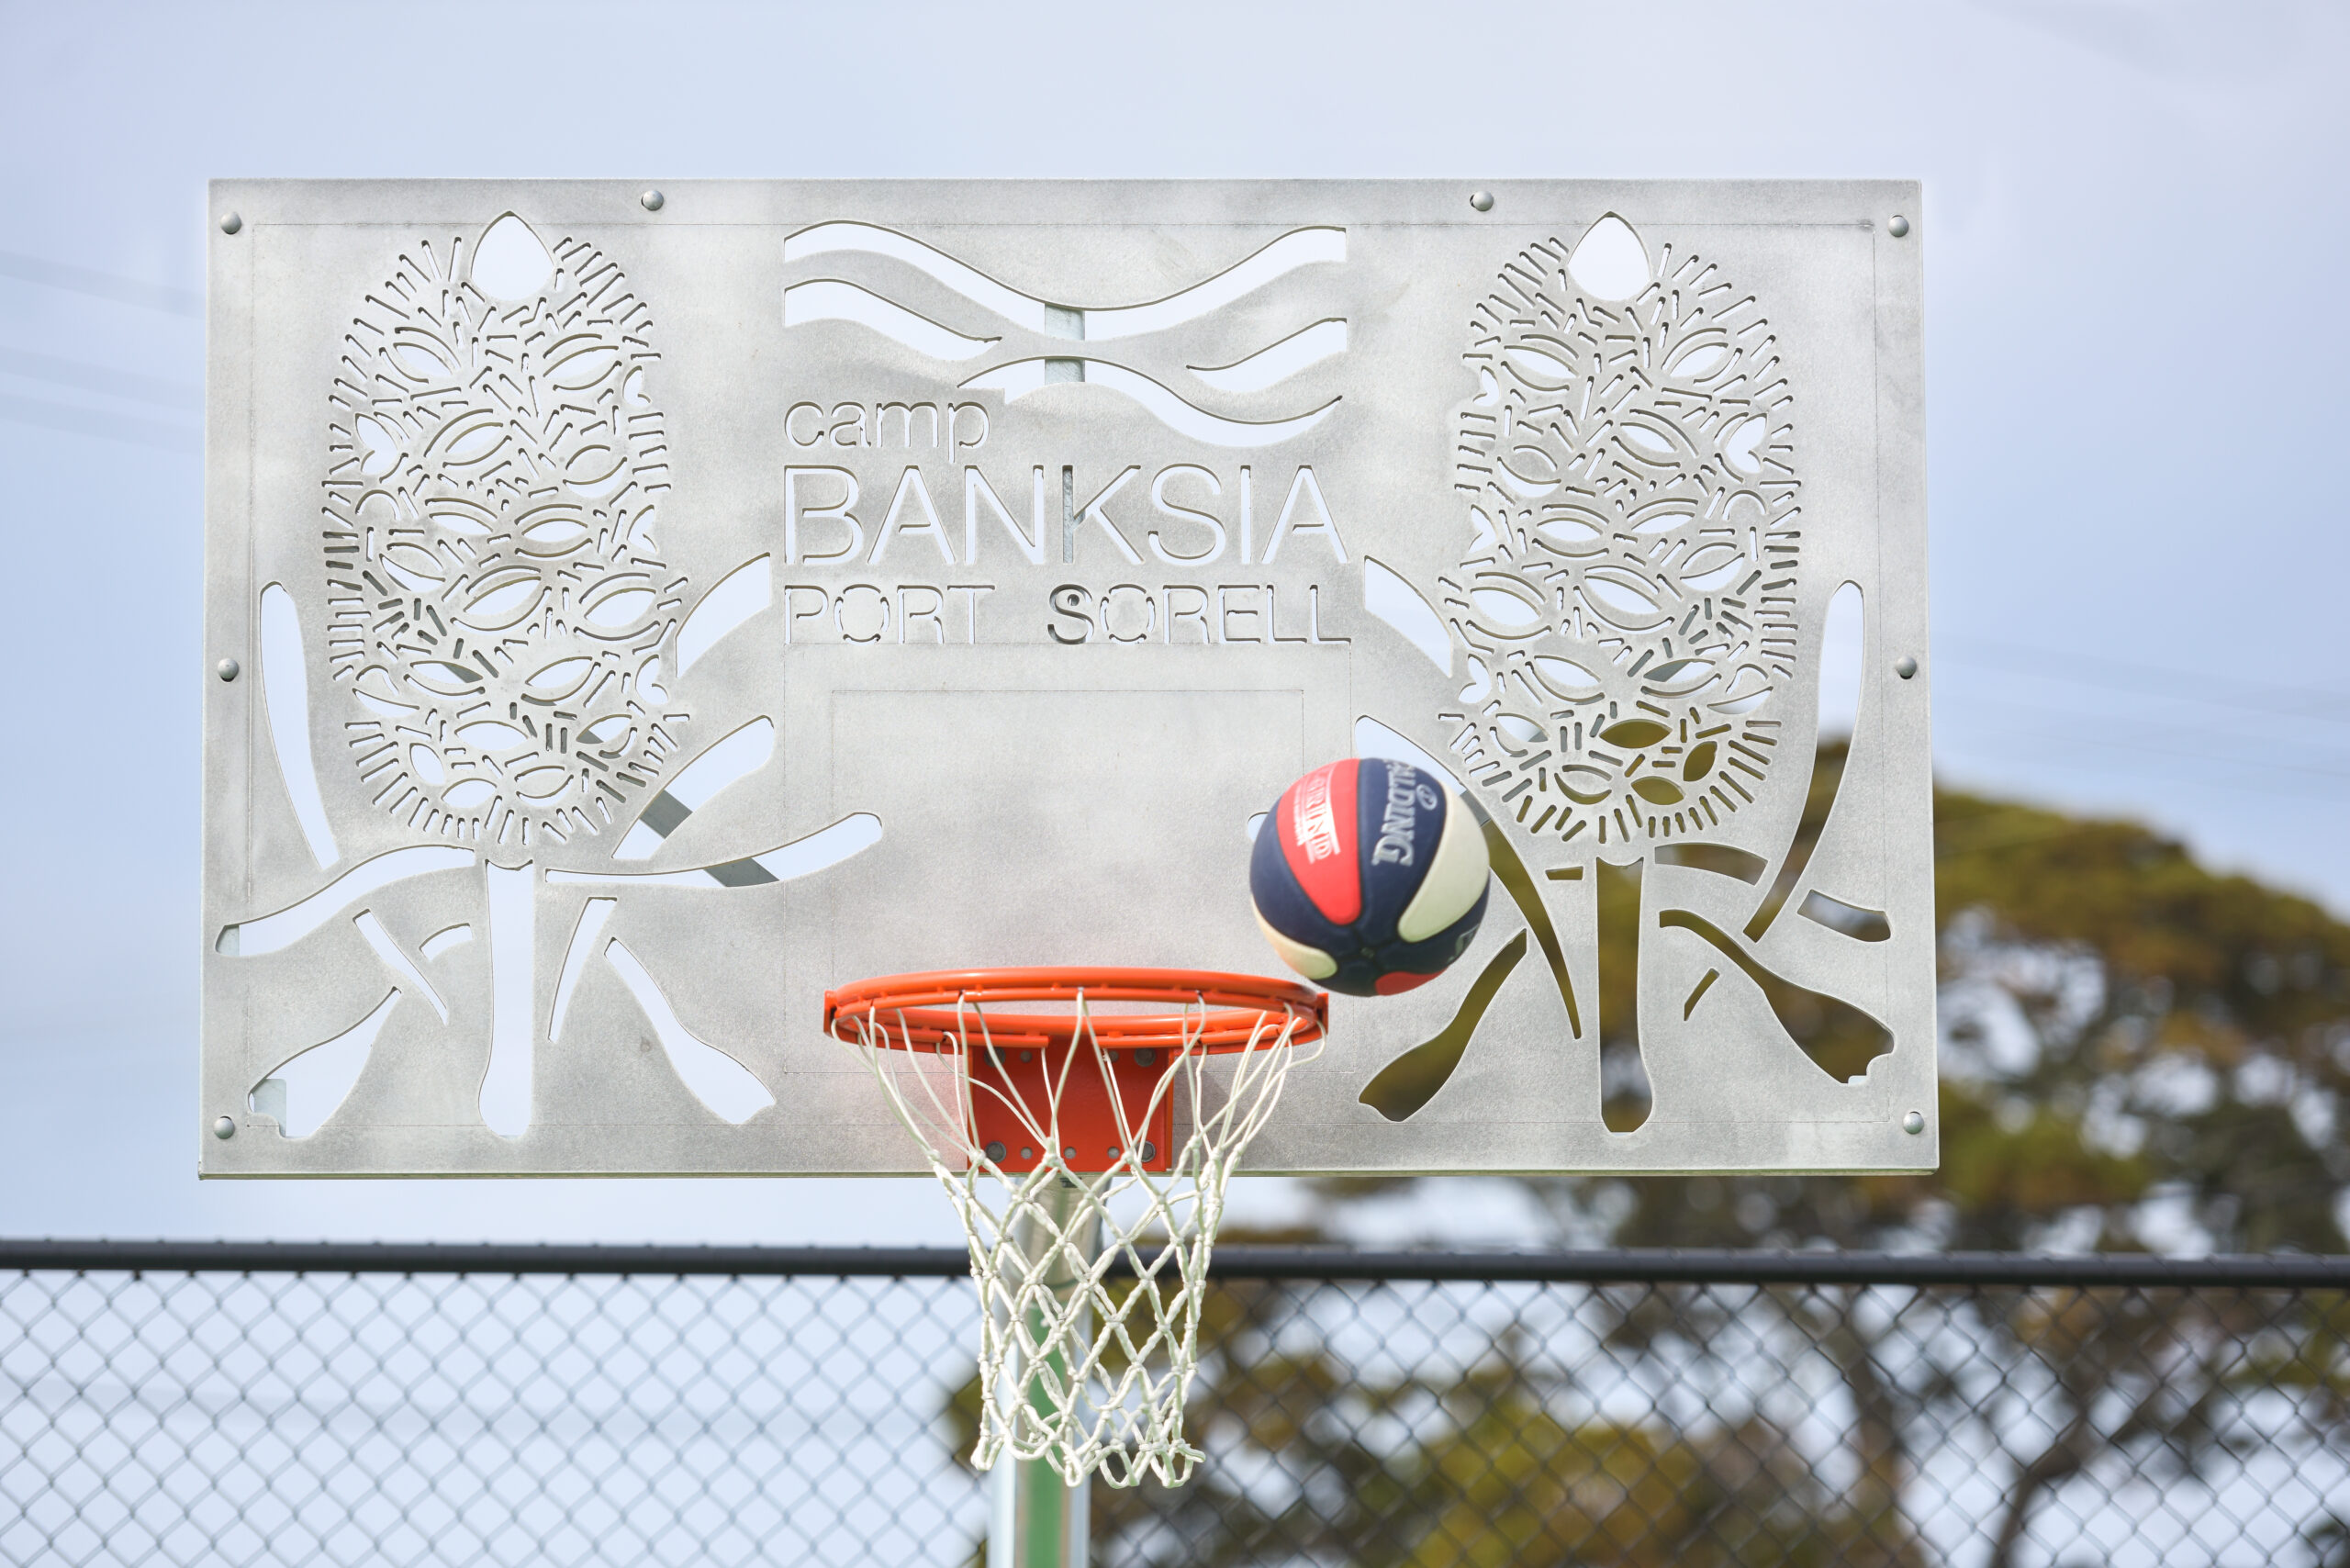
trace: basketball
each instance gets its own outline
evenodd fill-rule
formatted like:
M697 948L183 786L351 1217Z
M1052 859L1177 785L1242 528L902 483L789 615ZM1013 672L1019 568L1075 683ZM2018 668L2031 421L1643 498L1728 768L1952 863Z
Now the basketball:
M1478 928L1487 902L1489 862L1481 824L1466 804L1438 776L1402 761L1366 757L1330 763L1302 777L1282 794L1256 834L1249 875L1257 920L1275 951L1293 970L1337 991L1357 996L1396 995L1434 979L1466 951Z

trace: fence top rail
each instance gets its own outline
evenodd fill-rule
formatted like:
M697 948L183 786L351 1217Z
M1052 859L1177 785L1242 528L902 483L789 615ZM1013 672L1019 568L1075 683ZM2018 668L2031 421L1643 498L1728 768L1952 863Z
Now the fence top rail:
M1916 1285L1959 1286L2253 1287L2350 1289L2350 1256L2266 1255L2177 1259L2132 1254L2083 1255L1632 1249L1551 1250L1404 1250L1233 1244L1215 1249L1211 1272L1221 1279L1262 1281ZM968 1276L969 1260L963 1248L870 1248L391 1243L0 1238L0 1271L38 1271L960 1278Z

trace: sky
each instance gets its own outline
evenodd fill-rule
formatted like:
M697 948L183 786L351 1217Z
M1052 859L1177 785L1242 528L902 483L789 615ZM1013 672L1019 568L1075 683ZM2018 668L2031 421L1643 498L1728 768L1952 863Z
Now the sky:
M17 845L0 909L0 1234L861 1242L951 1241L943 1199L917 1182L196 1182L185 1129L196 1083L202 317L207 179L224 176L930 177L1899 177L1923 180L1936 762L1946 781L2154 823L2202 855L2350 913L2350 682L2338 655L2350 504L2330 467L2350 410L2341 286L2350 9L2327 5L2048 3L1584 6L1211 5L717 5L40 6L0 0L0 533L21 570L4 628L20 740L0 791ZM1488 1183L1432 1200L1450 1237L1511 1239L1530 1222ZM1262 1182L1240 1204L1257 1218L1298 1213L1296 1189Z

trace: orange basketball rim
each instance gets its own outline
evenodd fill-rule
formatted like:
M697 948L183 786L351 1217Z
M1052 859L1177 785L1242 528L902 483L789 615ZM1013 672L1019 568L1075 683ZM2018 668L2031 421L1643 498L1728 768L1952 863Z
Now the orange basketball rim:
M1242 1050L1264 1042L1267 1029L1294 1020L1285 1043L1304 1046L1325 1037L1328 1022L1328 996L1303 985L1261 976L1203 970L1084 966L1060 966L938 971L879 977L826 991L823 1024L828 1032L851 1044L864 1039L901 1049L961 1050L968 1044L1013 1049L1062 1047L1086 1036L1103 1049L1164 1049L1217 1053ZM1159 1002L1184 1009L1170 1013L1092 1012L1092 1003ZM1066 1002L1067 1012L981 1012L997 1004Z
M1326 1038L1327 996L1293 982L1258 976L1200 970L1070 966L914 973L864 980L826 993L826 1031L851 1045L951 1058L967 1090L961 1132L984 1168L1020 1176L1052 1162L1076 1174L1131 1170L1166 1174L1175 1167L1172 1088L1180 1068L1207 1057L1284 1049ZM1117 1011L1136 1003L1169 1005L1178 1011Z

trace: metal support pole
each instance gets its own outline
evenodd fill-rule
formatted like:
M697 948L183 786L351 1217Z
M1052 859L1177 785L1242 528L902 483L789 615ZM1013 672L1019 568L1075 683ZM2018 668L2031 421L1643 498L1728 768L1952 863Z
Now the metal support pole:
M1090 1486L1069 1486L1046 1458L1017 1462L1006 1455L992 1472L987 1568L1085 1568L1089 1558ZM1075 1251L1091 1255L1096 1241L1091 1232L1064 1247L1059 1239L1080 1198L1075 1182L1065 1175L1050 1192L1048 1217L1024 1213L1015 1222L1014 1240L1025 1266L1044 1264L1055 1271L1047 1285L1062 1300L1079 1285ZM1025 1375L1017 1396L1046 1409L1041 1372L1046 1367L1065 1384L1069 1370L1065 1355L1058 1347L1045 1355L1043 1366ZM1031 1340L1041 1332L1041 1320L1031 1319Z

